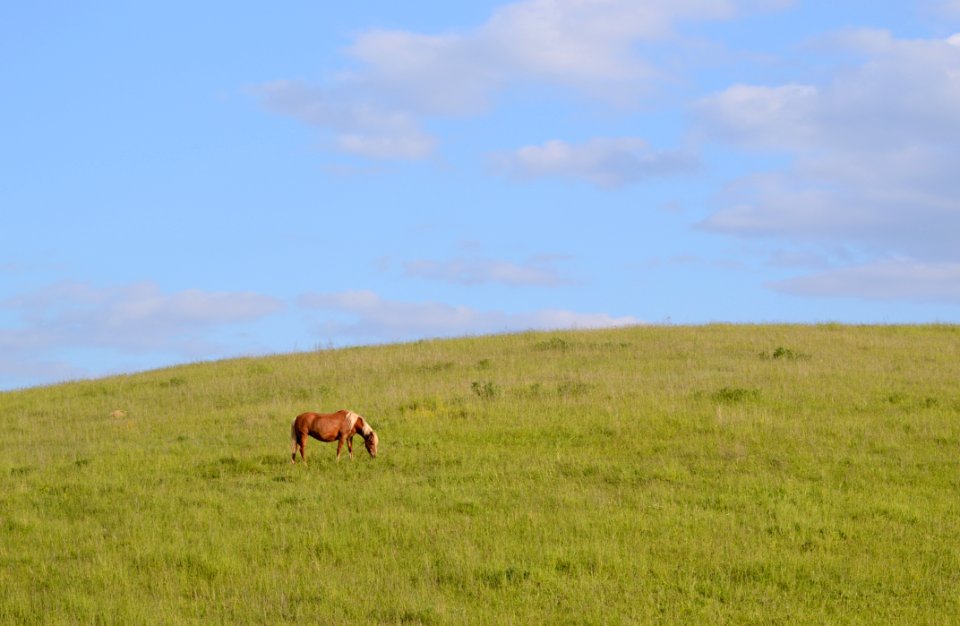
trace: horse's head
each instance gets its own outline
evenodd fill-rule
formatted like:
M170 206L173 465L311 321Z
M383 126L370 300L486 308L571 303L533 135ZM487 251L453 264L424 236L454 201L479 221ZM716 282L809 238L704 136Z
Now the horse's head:
M364 443L367 450L371 457L376 458L377 454L378 440L378 435L371 429L369 435L365 437Z

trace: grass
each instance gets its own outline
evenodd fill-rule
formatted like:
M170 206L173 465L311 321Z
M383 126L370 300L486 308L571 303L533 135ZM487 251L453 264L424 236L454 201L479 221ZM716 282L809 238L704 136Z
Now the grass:
M960 327L943 325L878 327L713 325L505 335L205 363L133 375L0 394L0 624L96 623L671 624L960 624ZM380 457L373 462L357 445L357 460L333 462L335 446L309 442L307 465L289 465L289 423L302 410L351 408L368 417L381 436Z

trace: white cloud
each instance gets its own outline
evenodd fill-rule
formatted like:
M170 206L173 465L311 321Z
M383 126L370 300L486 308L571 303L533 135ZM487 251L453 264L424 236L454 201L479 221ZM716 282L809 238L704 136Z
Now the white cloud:
M371 291L353 291L331 294L311 294L300 297L300 305L306 308L325 312L340 319L323 322L321 332L352 341L397 340L541 329L597 328L638 324L642 322L632 316L614 317L604 313L583 313L561 310L544 310L527 313L508 313L497 311L481 311L463 306L456 306L435 302L407 302L384 300Z
M521 264L489 259L467 258L457 258L446 261L439 261L420 259L405 263L404 270L406 275L462 285L498 284L527 287L554 287L569 283L559 272L556 263L562 257L550 256L540 256L528 260Z
M342 75L340 85L355 97L360 96L378 102L387 102L413 114L454 116L474 114L486 108L492 95L502 87L508 78L508 72L491 61L488 49L472 35L431 36L401 31L372 30L363 34L346 50L347 54L360 64L360 68Z
M558 140L549 141L541 145L525 146L514 152L491 155L494 166L501 173L524 179L547 177L559 177L580 179L602 187L613 187L640 182L646 179L690 172L697 167L697 159L689 155L673 152L659 152L651 150L646 142L637 138L594 138L582 144L572 144Z
M830 266L830 257L824 253L803 249L799 250L785 249L777 249L768 253L767 265L772 267L787 268L801 268L805 269L816 268L825 268Z
M946 40L897 40L885 31L852 31L836 36L835 41L868 56L862 64L849 70L838 69L832 81L822 86L795 84L768 86L734 85L726 90L703 99L695 108L708 130L716 136L732 139L751 147L796 150L819 148L870 151L908 144L945 142L960 135L960 116L957 105L960 100L960 49Z
M429 156L434 149L437 140L422 129L419 122L408 113L402 111L386 109L361 101L354 100L349 94L307 86L301 83L289 81L276 81L253 89L262 99L265 106L273 111L292 117L310 125L332 129L335 134L335 146L345 153L376 159L419 159Z
M936 267L960 260L955 234L960 233L960 179L956 174L956 163L960 162L960 48L945 40L898 40L885 31L852 31L831 39L861 57L860 64L837 69L832 79L822 84L788 84L776 86L737 85L701 100L694 108L709 136L751 151L784 153L793 160L778 171L751 175L736 182L719 197L721 208L701 224L701 228L727 234L768 237L814 245L848 244L861 254L879 258L902 255ZM853 268L849 274L830 274L838 277L862 275L864 268ZM894 289L904 298L919 294L908 289Z
M941 12L950 17L960 18L960 0L939 0L939 7Z
M779 291L808 296L852 297L870 300L896 300L901 299L938 302L960 303L960 262L926 263L908 259L892 259L875 262L772 283L770 287Z
M720 93L702 99L696 107L703 121L715 136L726 140L766 149L787 149L814 142L816 132L814 112L818 102L819 90L816 86L793 84L772 87L737 84Z
M422 129L424 117L474 115L487 109L498 94L511 87L549 86L570 89L582 95L620 105L635 104L662 72L637 53L637 43L669 39L680 22L727 19L743 11L783 7L790 2L771 0L524 0L499 7L484 24L457 33L433 34L375 28L361 34L344 51L353 64L324 86L311 86L291 81L278 81L254 89L267 108L333 132L339 150L372 158L401 159L424 158L432 153L436 141Z
M30 372L56 374L77 371L56 355L72 351L108 351L129 354L165 353L198 359L215 355L220 349L210 337L221 327L257 320L277 312L284 307L282 302L269 297L247 292L206 292L193 289L164 294L155 283L146 282L117 287L99 288L83 283L63 282L48 287L0 301L0 307L18 320L15 326L0 330L0 371L19 373L19 377L27 377Z
M672 34L675 23L686 20L712 20L732 17L735 4L726 0L537 0L528 0L505 5L495 11L485 23L474 29L454 34L428 35L403 31L373 30L362 34L346 52L361 64L360 70L348 75L349 82L398 101L405 108L431 114L466 114L485 107L495 92L512 84L542 83L571 87L592 96L621 101L632 99L657 72L633 50L636 42L662 39Z
M33 292L13 297L0 302L0 307L17 311L26 319L47 326L58 326L57 321L68 321L85 326L87 330L98 328L106 335L125 329L143 330L205 326L255 319L277 311L283 304L272 298L248 292L208 292L190 289L170 294L163 293L155 283L144 282L111 288L97 288L84 283L62 282Z

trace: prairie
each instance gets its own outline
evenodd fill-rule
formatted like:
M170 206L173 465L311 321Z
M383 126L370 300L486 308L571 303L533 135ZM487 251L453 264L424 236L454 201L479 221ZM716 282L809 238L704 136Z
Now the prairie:
M865 326L826 325L655 327L500 335L228 360L0 394L0 624L120 623L621 624L945 624L960 620L960 326ZM371 460L358 438L354 458L334 462L335 445L309 441L306 465L290 465L289 424L300 411L351 408L367 418L380 435L379 458Z

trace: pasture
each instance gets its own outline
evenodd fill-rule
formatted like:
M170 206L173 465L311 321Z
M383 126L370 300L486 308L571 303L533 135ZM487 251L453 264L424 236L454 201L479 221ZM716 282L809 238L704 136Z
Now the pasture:
M960 616L960 326L855 327L826 324L809 326L638 327L613 330L517 334L324 351L210 363L0 394L0 624L243 624L318 623L341 624L957 624ZM335 445L310 440L307 465L290 463L290 423L299 412L351 409L367 418L381 438L375 461L359 445L355 460L335 461Z

